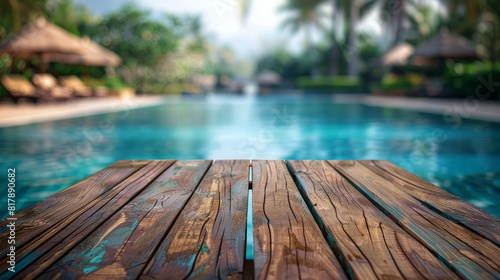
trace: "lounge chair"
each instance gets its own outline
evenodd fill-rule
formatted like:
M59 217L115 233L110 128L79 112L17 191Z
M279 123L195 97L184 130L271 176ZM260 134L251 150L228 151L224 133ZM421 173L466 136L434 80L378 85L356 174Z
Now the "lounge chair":
M37 74L33 76L32 82L42 91L42 95L47 99L55 100L60 101L68 100L72 98L72 94L71 90L64 87L58 85L56 78L50 74Z
M68 76L70 77L65 77L60 79L61 85L72 90L74 95L78 97L91 97L93 94L92 89L83 83L83 81L79 78L75 76Z
M99 97L105 97L109 96L109 89L106 87L102 86L98 86L93 89L93 92L94 96Z
M9 93L15 103L18 103L20 99L25 99L35 103L39 102L42 95L39 89L38 89L31 83L22 75L4 75L1 79L2 84Z

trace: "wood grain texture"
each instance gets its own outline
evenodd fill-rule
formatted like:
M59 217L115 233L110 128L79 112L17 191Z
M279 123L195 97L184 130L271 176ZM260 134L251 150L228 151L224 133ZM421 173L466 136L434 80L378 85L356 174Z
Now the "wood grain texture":
M255 278L260 279L274 278L283 279L346 279L347 277L332 251L301 196L283 161L253 161L253 203L254 249Z
M49 267L102 224L118 210L125 205L138 194L153 180L166 170L175 161L151 161L145 166L124 180L112 189L90 202L84 213L76 212L70 215L60 222L57 227L50 228L21 249L29 253L26 258L17 263L16 267L21 271L15 275L17 279L27 279L38 278L39 274Z
M321 225L336 246L337 250L342 256L342 260L352 273L354 279L377 279L381 278L400 279L420 279L424 278L453 279L460 278L438 260L429 250L398 226L389 218L378 209L325 161L288 161L308 202L312 209L317 222Z
M16 235L19 245L29 241L35 236L47 228L57 223L72 213L88 205L86 204L111 189L130 175L146 165L148 161L119 161L81 181L19 212L15 215L19 224ZM0 238L3 240L8 234L8 229L4 227L9 223L5 220L0 220ZM3 256L7 249L2 247L0 252Z
M122 279L134 279L138 277L166 233L198 185L212 161L178 161L155 180L141 193L108 220L88 237L45 272L42 277L52 278L56 276L60 278L103 279L117 278Z
M434 208L441 214L458 222L475 232L495 243L497 246L500 245L500 219L469 203L436 186L387 161L358 161L365 166L388 181L398 186L407 193L410 194L421 202Z
M245 253L249 161L217 161L210 167L210 161L120 161L65 190L17 214L16 249L16 275L6 271L7 243L1 245L0 279L64 279L71 278L106 279L124 279L232 278L240 279L253 274L243 270L255 266L255 278L310 278L345 279L348 275L356 279L428 278L453 279L455 274L466 279L500 279L499 219L473 206L392 164L384 161L290 161L289 165L300 185L296 186L284 161L255 161L253 165L254 262L244 267ZM0 222L0 238L4 240L8 233L5 220ZM336 259L342 259L343 268Z
M242 279L245 256L245 241L248 186L249 161L239 160L235 161L217 161L213 164L175 223L147 266L140 279L176 279L195 278L202 279L231 278Z
M40 238L43 236L46 240L68 225L73 218L86 212L96 201L100 197L114 188L121 182L145 166L149 162L145 161L119 161L70 187L47 198L16 214L17 219L16 224L16 256L18 263L32 250L36 248L33 243L40 245ZM5 256L8 248L7 243L2 243L1 256L0 271L4 273L7 267ZM8 232L5 226L6 220L4 220L1 227L0 240L6 240ZM25 243L30 245L24 249Z
M462 277L469 279L495 279L500 277L500 264L498 250L498 246L457 223L447 219L423 205L415 198L404 191L400 187L389 182L360 163L353 161L328 161L336 170L355 184L356 188L366 196L381 209L385 211L395 222L423 244Z

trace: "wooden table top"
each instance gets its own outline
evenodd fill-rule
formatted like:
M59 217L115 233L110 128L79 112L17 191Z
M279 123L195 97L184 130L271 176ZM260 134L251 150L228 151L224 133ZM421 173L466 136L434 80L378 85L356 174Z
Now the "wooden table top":
M9 236L8 220L1 221L1 245L0 278L33 279L178 279L187 278L210 279L218 278L339 279L500 279L500 219L386 161L319 161L176 160L145 161L119 161L74 185L16 214L15 273L8 270L10 246L6 241ZM247 215L250 188L252 192L252 210L253 236L247 236ZM253 259L246 257L246 242L250 237L253 242Z

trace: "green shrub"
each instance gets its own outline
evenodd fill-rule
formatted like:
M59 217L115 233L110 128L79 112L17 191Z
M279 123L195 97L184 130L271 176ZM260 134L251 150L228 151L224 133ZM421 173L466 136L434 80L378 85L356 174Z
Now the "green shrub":
M483 62L463 63L449 63L446 67L443 79L444 84L458 96L474 96L477 89L482 87L481 94L485 94L486 90L483 84L486 81L490 81L490 77L491 77L493 89L490 89L491 93L488 98L491 99L497 99L500 88L497 84L496 77L500 77L500 62L493 66L491 62L481 61Z
M381 83L380 89L387 89L385 90L394 89L411 89L415 87L411 84L411 82L406 79L399 79L398 81L386 83L384 82Z
M104 80L104 86L112 90L117 90L125 88L128 88L129 86L123 82L121 78L117 76L113 76L115 77L106 77Z
M407 90L416 88L423 84L425 78L421 75L413 73L408 73L404 75L392 74L388 74L384 76L380 84L374 86L373 88L377 90Z
M345 76L325 76L323 77L300 77L297 81L297 86L302 89L307 90L321 91L342 92L362 92L362 86L359 79L351 77Z
M112 90L117 90L130 87L127 84L123 82L121 78L117 76L112 77L95 78L89 77L83 77L81 78L87 86L91 87L92 88L105 87Z
M2 84L0 82L0 98L6 97L8 96L8 92Z
M384 90L401 89L410 89L414 88L414 86L410 80L405 76L390 74L391 75L386 75L382 80L379 88Z
M178 94L186 92L191 93L197 94L201 93L201 91L199 87L193 84L189 83L176 82L174 83L170 83L159 92L163 92L167 94Z
M100 79L87 77L81 77L82 81L88 86L94 89L98 87L100 87L105 86L104 81L104 79Z

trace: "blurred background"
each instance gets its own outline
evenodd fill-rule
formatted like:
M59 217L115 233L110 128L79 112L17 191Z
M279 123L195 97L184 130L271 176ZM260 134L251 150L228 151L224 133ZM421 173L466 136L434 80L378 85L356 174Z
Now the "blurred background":
M450 96L461 97L473 94L477 83L477 76L483 74L498 75L500 51L500 9L494 0L467 1L463 0L315 0L311 1L291 0L275 1L249 0L171 1L144 1L22 0L1 2L0 41L19 32L23 26L42 17L78 37L87 37L120 56L122 61L117 67L69 65L54 59L45 63L38 57L26 60L7 55L0 56L0 73L20 73L29 78L44 63L48 64L46 71L56 76L78 75L92 87L105 86L112 88L131 87L138 93L175 94L184 92L197 94L212 90L241 93L249 82L254 82L261 93L279 90L300 90L310 92L367 92L384 95L423 96ZM487 98L496 99L496 93ZM2 96L8 95L3 88Z

